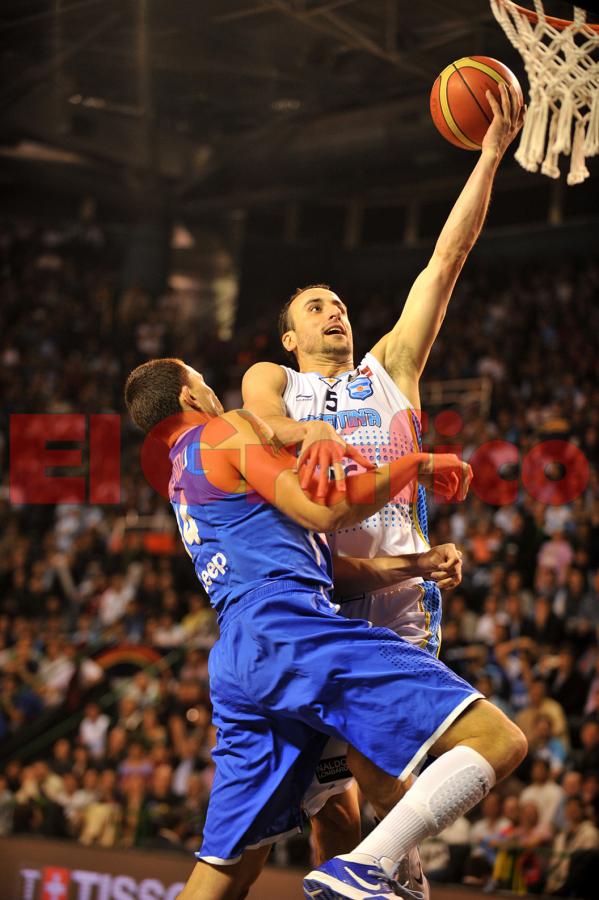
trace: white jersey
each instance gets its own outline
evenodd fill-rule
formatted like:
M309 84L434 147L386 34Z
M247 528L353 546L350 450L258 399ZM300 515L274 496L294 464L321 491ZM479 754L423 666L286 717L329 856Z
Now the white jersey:
M367 353L357 368L329 379L317 373L300 373L286 366L287 384L283 397L288 415L299 421L321 419L330 423L349 443L360 447L364 455L378 464L383 464L419 449L417 430L419 426L411 405L384 368L371 353ZM416 482L411 482L381 510L355 526L341 530L328 536L331 548L335 554L363 558L379 556L395 556L427 550L428 544L418 518L418 492Z

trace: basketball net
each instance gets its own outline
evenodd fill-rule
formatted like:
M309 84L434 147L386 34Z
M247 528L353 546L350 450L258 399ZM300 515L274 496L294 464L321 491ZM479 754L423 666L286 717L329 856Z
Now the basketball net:
M533 0L535 11L525 9L510 0L490 0L492 11L512 44L522 55L530 85L529 107L515 159L528 171L542 173L553 178L559 178L558 158L560 154L572 154L567 181L569 185L581 183L590 175L584 160L599 153L599 62L597 56L599 45L599 27L586 24L586 12L575 6L573 22L546 16L541 0Z

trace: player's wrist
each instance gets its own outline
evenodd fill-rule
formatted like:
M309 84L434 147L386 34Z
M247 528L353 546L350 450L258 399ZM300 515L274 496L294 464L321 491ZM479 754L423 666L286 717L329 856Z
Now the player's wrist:
M428 578L431 571L431 566L427 551L417 553L407 554L400 558L405 561L401 569L400 576L404 578Z
M434 473L434 457L433 453L424 453L421 452L413 454L418 467L418 475L430 475Z
M430 551L422 551L422 552L415 554L413 564L415 570L415 574L424 578L426 578L430 575L431 569Z
M419 563L418 561L420 554L416 553L412 553L390 558L390 575L392 576L393 582L409 578L416 577L420 574Z
M502 158L504 152L499 145L489 145L487 146L483 146L481 150L481 158L492 165L497 166Z

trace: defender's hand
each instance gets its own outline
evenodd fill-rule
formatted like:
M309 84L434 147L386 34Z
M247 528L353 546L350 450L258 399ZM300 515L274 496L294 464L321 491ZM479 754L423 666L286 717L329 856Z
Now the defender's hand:
M427 462L421 464L419 468L419 480L428 489L432 489L437 496L446 501L453 500L460 501L465 499L473 476L473 472L469 464L462 461L454 454L434 454L430 453Z
M342 461L344 457L351 459L367 469L373 469L375 464L363 457L357 448L345 442L332 426L319 420L306 423L307 433L302 443L298 464L299 479L302 490L309 491L313 477L317 479L316 490L311 490L318 498L326 497L329 486L329 468L333 470L334 482L340 491L346 491L346 477ZM315 472L318 465L321 469L316 477Z
M456 588L462 581L462 554L453 543L445 543L432 548L418 555L418 568L423 579L435 581L441 590Z
M499 87L501 102L499 103L490 91L486 91L486 96L493 112L493 119L482 141L482 150L493 150L500 159L523 125L524 117L526 113L526 106L521 103L519 95L513 86L501 82Z

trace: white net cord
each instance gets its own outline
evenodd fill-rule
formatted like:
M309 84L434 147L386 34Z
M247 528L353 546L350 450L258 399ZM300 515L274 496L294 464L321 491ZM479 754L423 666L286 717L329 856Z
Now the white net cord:
M571 185L580 183L590 174L584 160L599 153L599 61L595 58L599 47L599 34L586 25L586 12L574 6L574 20L561 30L547 20L541 0L533 0L538 22L532 23L511 0L490 0L492 11L512 44L522 55L530 85L529 107L515 159L528 171L537 171L554 178L559 177L558 159L560 154L571 154L570 167L566 182Z

